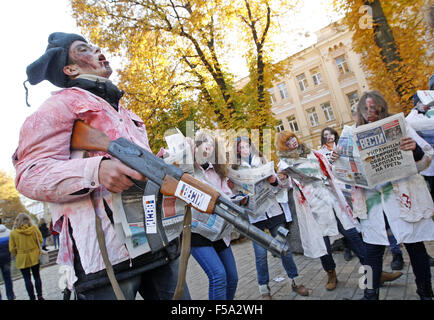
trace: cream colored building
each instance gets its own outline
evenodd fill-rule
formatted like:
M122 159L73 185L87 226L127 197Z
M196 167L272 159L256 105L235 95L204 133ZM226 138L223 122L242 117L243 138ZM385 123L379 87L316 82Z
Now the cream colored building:
M316 148L320 145L320 138L321 130L326 127L332 127L340 133L344 125L353 123L351 108L356 103L363 92L369 90L364 74L359 65L359 56L351 50L351 32L339 27L334 23L316 32L317 42L313 45L289 57L291 64L290 68L291 72L286 77L275 83L273 88L269 90L272 103L272 111L280 123L276 130L290 130L295 132L307 145Z

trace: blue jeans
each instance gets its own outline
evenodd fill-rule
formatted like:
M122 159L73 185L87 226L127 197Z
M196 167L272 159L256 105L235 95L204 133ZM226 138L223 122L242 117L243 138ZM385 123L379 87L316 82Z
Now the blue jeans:
M390 229L391 228L387 229L387 234L390 245L389 246L390 250L392 254L401 254L402 256L402 251L399 244L398 244L396 239Z
M153 269L136 276L120 281L119 284L126 300L135 300L138 292L142 296L144 300L171 300L175 292L178 274L179 258L171 261L167 264ZM87 300L116 300L115 294L110 283L103 287L81 293L78 295L78 299ZM182 300L187 300L191 299L187 285L185 285L183 293L181 297Z
M56 250L59 246L59 234L53 234L53 243Z
M359 259L361 264L363 265L366 257L366 246L356 228L351 228L347 230L344 229L340 221L336 218L338 230L344 237L348 246L356 255ZM326 247L328 254L321 257L320 259L324 270L327 271L334 270L336 267L331 251L331 246L330 241L327 235L324 239Z
M252 242L254 250L256 266L258 283L260 285L264 285L268 284L269 280L268 264L267 257L267 250L253 241ZM281 255L282 264L289 278L293 279L298 276L298 271L294 260L291 251L288 251L286 255ZM277 229L284 224L278 224L270 228L269 231L274 238L277 234ZM261 228L259 229L263 230L266 228Z
M2 265L0 265L1 273L2 271L2 276L4 281L6 293L8 300L14 300L13 283L11 277L10 266L11 268L11 263L9 262ZM0 295L0 301L1 299L1 293Z
M209 280L209 300L233 300L234 298L238 282L238 275L235 260L230 246L218 253L212 246L191 246L191 253L207 275Z
M31 274L32 272L35 283L36 290L38 297L42 297L42 284L39 271L40 267L40 265L38 264L29 268L21 269L20 270L23 276L25 283L26 290L29 296L30 300L35 300L34 289L34 287L31 278Z

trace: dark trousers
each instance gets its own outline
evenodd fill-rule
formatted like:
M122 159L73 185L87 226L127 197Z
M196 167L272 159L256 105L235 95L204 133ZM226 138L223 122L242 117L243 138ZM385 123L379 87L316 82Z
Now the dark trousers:
M168 300L172 299L176 289L179 264L179 258L177 258L164 265L127 279L119 281L119 285L124 295L126 300L135 300L138 292L144 300ZM116 296L110 283L105 286L83 292L78 294L78 300L116 300ZM183 294L180 299L183 300L190 300L191 298L187 284L185 284Z
M434 176L424 176L424 178L426 181L428 185L430 192L431 196L434 202Z
M426 286L426 284L431 282L431 274L428 255L425 246L423 242L419 242L415 243L405 243L404 245L409 255L411 264L415 277L416 284L418 288L422 288ZM366 250L367 254L366 261L366 265L368 265L372 268L372 272L373 280L372 278L373 289L378 289L380 286L380 281L382 270L383 258L385 246L366 243Z
M34 288L33 284L31 280L31 273L32 273L35 283L36 290L37 294L38 297L42 297L42 284L39 271L40 267L40 265L38 264L29 268L21 269L20 270L23 276L25 282L25 286L30 299L31 300L35 300Z
M338 230L344 237L347 242L348 247L354 252L359 259L362 265L364 264L366 255L366 249L365 244L362 239L356 228L351 228L347 230L344 229L340 221L336 218ZM328 254L321 257L320 259L324 270L327 271L334 270L336 267L331 251L331 246L330 241L328 236L324 237L324 239L326 246Z
M409 255L411 265L415 276L415 280L418 290L423 291L423 288L430 287L431 281L431 272L429 262L429 257L423 242L418 242L414 243L403 243ZM365 243L366 249L366 264L372 268L372 272L373 280L372 278L373 289L378 289L380 286L380 281L382 269L384 250L385 246ZM383 213L386 225L386 230L390 229L388 221L385 215Z
M11 265L10 261L6 263L1 265L0 266L0 267L5 286L6 294L8 300L14 300L13 283L11 278L11 274L10 269ZM1 296L0 294L0 298L1 300Z

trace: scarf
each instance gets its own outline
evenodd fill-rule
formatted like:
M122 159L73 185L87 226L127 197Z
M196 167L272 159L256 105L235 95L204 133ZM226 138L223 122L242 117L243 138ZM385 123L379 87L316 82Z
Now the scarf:
M124 95L124 91L118 89L109 79L102 77L87 74L83 74L74 79L68 81L67 87L78 87L82 89L86 90L98 96L106 101L117 111L120 98Z
M280 158L287 158L296 159L301 158L299 157L305 158L309 155L311 151L310 148L303 144L300 144L297 149L291 150L281 150L283 151L278 150L277 152L277 156Z

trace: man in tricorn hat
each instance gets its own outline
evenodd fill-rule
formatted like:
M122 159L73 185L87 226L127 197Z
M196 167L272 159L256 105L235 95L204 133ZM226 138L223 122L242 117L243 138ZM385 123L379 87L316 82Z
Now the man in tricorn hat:
M65 267L69 288L75 288L78 299L116 299L115 293L109 281L95 232L96 214L100 217L109 259L125 299L135 299L137 291L146 299L171 299L176 288L179 257L179 237L173 240L160 250L146 253L132 259L124 244L119 240L114 229L112 205L113 194L125 191L133 185L132 179L146 180L140 173L100 152L89 152L90 158L71 158L70 141L74 122L79 119L104 132L112 140L123 137L150 151L145 125L139 117L123 107L119 101L123 94L109 79L112 69L99 48L89 43L80 35L57 32L49 36L46 52L27 68L28 80L33 86L46 79L63 90L54 93L41 105L37 111L27 118L21 129L18 148L12 158L16 169L16 187L21 193L30 198L49 203L54 229L60 232L60 244L57 262ZM191 298L185 286L183 298Z

